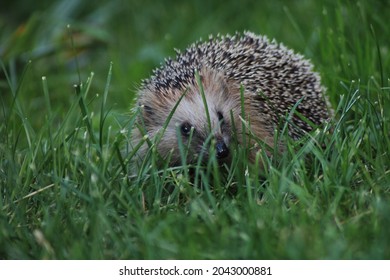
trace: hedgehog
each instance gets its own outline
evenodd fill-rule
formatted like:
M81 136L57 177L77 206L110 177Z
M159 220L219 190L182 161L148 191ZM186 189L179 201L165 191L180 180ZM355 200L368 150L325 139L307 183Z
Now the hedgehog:
M287 122L288 134L292 139L297 140L317 127L323 125L330 120L331 112L325 90L321 83L319 74L313 71L313 65L301 55L294 52L274 40L246 31L241 34L209 36L208 40L195 42L182 52L176 49L176 59L168 58L160 67L155 69L150 78L143 80L138 91L136 109L139 113L132 134L131 146L138 149L136 158L143 159L153 145L161 157L168 160L171 167L183 164L179 146L186 147L186 163L195 163L201 154L203 162L209 159L211 146L218 161L225 162L231 158L233 141L248 148L249 159L253 161L261 147L284 149L282 144L275 144L275 134L280 125Z

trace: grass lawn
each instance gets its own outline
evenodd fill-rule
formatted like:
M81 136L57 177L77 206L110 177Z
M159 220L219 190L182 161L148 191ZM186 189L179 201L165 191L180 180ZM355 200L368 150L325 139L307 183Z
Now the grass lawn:
M390 259L390 30L388 22L390 7L386 1L193 1L97 1L65 0L33 2L25 0L11 1L4 0L0 13L0 259ZM128 176L133 153L124 151L134 119L131 112L137 87L166 57L174 55L174 48L182 49L202 37L247 30L273 38L309 58L320 73L336 115L332 124L333 132L327 127L298 144L288 140L287 150L282 156L262 157L264 169L248 164L243 150L238 147L235 151L232 165L219 168L213 159L205 168L198 166L195 178L188 174L187 168L156 168L156 154L152 150L137 174Z

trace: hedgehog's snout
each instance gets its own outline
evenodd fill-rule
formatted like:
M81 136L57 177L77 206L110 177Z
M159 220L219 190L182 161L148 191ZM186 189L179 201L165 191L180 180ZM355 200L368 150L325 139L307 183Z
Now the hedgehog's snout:
M217 159L222 159L226 158L229 154L229 149L224 141L222 139L218 141L217 140L215 147L216 151L216 155Z

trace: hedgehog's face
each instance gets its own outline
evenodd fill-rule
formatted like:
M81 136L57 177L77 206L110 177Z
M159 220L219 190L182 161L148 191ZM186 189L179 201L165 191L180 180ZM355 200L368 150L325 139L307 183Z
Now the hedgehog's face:
M213 73L208 72L201 75L202 87L196 85L190 85L184 93L183 90L172 92L172 99L164 98L157 100L148 100L143 101L143 120L147 134L151 138L162 137L156 146L160 155L167 158L170 157L171 165L176 165L181 164L183 151L186 156L187 163L195 163L201 157L202 161L207 161L210 155L210 151L214 150L216 158L220 161L224 161L229 159L230 153L229 147L235 134L232 129L235 125L233 122L238 119L240 104L240 99L232 91L236 89L228 85L224 79L218 75ZM202 99L201 88L203 88L204 95L206 100ZM160 136L154 137L160 133L164 133Z
M173 137L168 136L175 134L177 143L176 147L180 149L180 145L184 148L187 154L187 162L195 162L200 156L204 161L208 160L210 152L214 150L216 158L221 161L225 160L229 158L229 147L233 137L232 122L230 115L230 111L234 108L229 107L224 100L216 95L212 97L205 91L208 113L207 115L204 101L198 92L191 97L184 97L178 105L166 130L166 140ZM180 156L180 150L175 150L173 156Z

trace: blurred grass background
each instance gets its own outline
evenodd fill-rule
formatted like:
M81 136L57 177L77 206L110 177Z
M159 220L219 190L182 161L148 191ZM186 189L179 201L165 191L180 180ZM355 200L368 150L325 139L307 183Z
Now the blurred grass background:
M147 258L371 258L390 258L389 177L388 131L389 105L390 30L388 25L389 1L291 1L126 1L122 0L102 1L61 0L51 1L3 0L0 9L0 137L0 182L1 186L0 245L0 258L58 258L62 259ZM308 145L302 156L287 155L285 162L289 168L271 166L264 182L253 182L251 178L241 178L244 184L252 184L259 190L266 186L265 200L257 201L250 196L251 188L242 188L235 197L218 188L212 191L206 188L213 179L204 178L206 187L200 194L174 172L141 177L133 181L121 172L121 159L112 147L122 129L127 125L137 86L168 56L174 56L174 48L182 49L195 41L217 33L224 34L247 30L273 38L309 58L320 74L334 108L338 109L337 135L331 137L334 147L325 156ZM74 85L81 83L90 87L83 102L95 116L80 115ZM103 145L96 145L87 130L90 118L96 133L105 136ZM106 114L104 132L93 119L101 113ZM106 107L100 111L100 99L108 85L109 89ZM172 195L164 192L167 184L176 186ZM307 153L314 163L305 167ZM109 71L112 62L112 77Z

